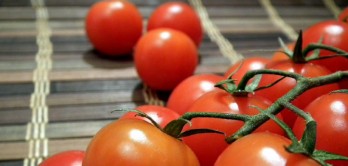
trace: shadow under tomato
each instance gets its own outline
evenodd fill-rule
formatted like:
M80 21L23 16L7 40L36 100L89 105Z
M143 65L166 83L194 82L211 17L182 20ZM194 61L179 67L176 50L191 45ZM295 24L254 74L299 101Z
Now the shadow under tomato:
M112 69L123 68L128 68L134 66L133 59L133 57L131 53L117 56L112 56L104 54L94 49L88 51L83 54L83 60L87 63L91 65L96 68Z

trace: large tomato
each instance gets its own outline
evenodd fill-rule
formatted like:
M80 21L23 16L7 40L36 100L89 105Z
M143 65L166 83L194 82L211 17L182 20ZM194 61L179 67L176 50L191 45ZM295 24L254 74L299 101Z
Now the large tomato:
M151 31L146 34L140 39L135 48L134 59L136 69L140 77L146 85L147 84L150 88L157 90L172 90L176 86L182 81L193 74L198 63L198 51L196 47L192 41L188 36L183 33L179 31L167 28L159 28Z
M277 61L279 62L270 63L267 67L268 69L272 69L285 71L297 73L309 78L327 75L331 73L330 71L323 67L312 63L295 63L290 60ZM279 82L271 87L257 91L256 90L256 94L264 97L269 99L273 102L284 95L293 88L294 88L296 84L296 80L292 78L284 78ZM316 98L331 91L339 89L338 84L334 83L336 84L331 84L318 87L311 89L305 92L295 99L292 103L301 109L303 109L311 102ZM281 78L281 76L274 75L264 74L260 82L259 86L266 86L271 84ZM290 126L292 126L296 118L296 114L292 112L287 109L281 112L283 116L285 122Z
M348 24L340 21L331 20L320 22L315 24L308 28L303 32L303 49L311 43L318 43L322 39L322 44L329 45L340 49L348 52ZM341 71L348 70L348 58L342 57L336 57L334 58L329 58L321 60L313 61L313 63L319 64L326 67L333 72L341 70ZM321 49L320 56L327 56L335 54L335 53Z
M348 94L344 93L329 93L331 94L326 94L320 97L315 100L304 109L304 111L308 112L314 119L317 123L317 137L316 148L320 150L324 150L346 156L348 156L348 140L347 142L348 134ZM301 137L305 127L305 124L302 118L297 118L293 128L294 134L299 138ZM342 161L331 161L331 165L340 166L348 165L348 161Z
M105 54L112 56L122 55L131 53L137 41L142 34L142 17L140 13L136 7L132 3L125 0L104 0L99 2L98 2L91 7L86 17L85 23L85 27L86 33L90 41L95 48L99 51Z
M39 166L82 166L82 162L85 155L85 153L84 151L74 150L70 150L68 151L64 151L53 155L46 159L41 163L40 162Z
M232 79L234 79L236 84L238 84L243 77L248 71L253 70L264 69L267 63L269 63L270 60L268 58L260 57L248 57L250 58L246 58L238 62L233 65L225 72L224 77L227 78L233 73Z
M161 5L155 9L149 18L147 28L148 31L159 28L170 28L184 32L186 34L193 40L197 47L199 46L202 40L203 36L203 32L200 19L194 10L190 6L183 2L168 2Z
M270 106L270 102L264 98L250 94L249 96L241 96L237 97L230 94L220 89L216 89L203 95L192 104L188 111L189 112L213 112L237 114L254 115L260 113L254 106L258 107L261 109L265 109ZM200 162L201 166L209 166L213 165L217 158L220 154L228 145L225 141L225 136L223 135L208 133L199 134L188 137L184 137L183 140L195 153L197 157ZM211 118L198 118L192 120L192 125L190 129L206 128L215 130L223 132L228 136L232 134L238 130L243 124L243 122L235 120L230 120ZM260 127L255 131L268 131L280 134L283 134L283 130L273 121L268 121Z
M146 114L154 120L157 124L163 128L171 121L179 118L180 117L179 114L171 109L162 106L150 105L142 105L137 107L136 106L135 110L138 110ZM151 121L145 117L137 116L135 112L129 112L120 117L120 119L127 119L132 118L144 120L150 123L151 123Z
M239 139L227 147L221 154L217 160L214 166L229 166L233 165L248 166L319 166L320 164L305 155L289 153L285 148L285 146L289 146L291 142L290 140L282 136L276 134L265 132L258 133L253 133L249 135L243 137Z
M184 114L194 101L204 94L215 89L214 85L218 82L223 80L223 77L218 75L212 74L200 74L198 75L194 75L189 77L183 81L177 86L175 88L170 95L167 103L167 107L175 111L181 115Z
M175 166L180 165L195 166L199 165L198 161L191 149L179 140L166 134L154 126L144 121L133 119L123 119L112 122L100 130L89 143L83 163L84 166L95 166L99 165L108 166L116 165L125 166L127 165L132 166Z

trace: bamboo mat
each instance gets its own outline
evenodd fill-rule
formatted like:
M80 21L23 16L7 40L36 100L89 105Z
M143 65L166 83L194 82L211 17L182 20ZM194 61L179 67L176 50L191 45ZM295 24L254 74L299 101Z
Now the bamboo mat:
M0 165L35 165L48 156L62 151L75 149L84 150L92 136L104 125L121 116L124 112L110 112L114 109L131 108L146 103L164 105L170 92L156 92L143 85L137 76L131 58L111 59L105 59L93 50L84 33L84 16L95 0L15 0L0 0L0 150ZM281 37L286 41L291 41L299 30L319 21L333 18L343 7L348 6L348 2L344 0L331 1L327 0L284 0L280 1L260 0L189 0L188 3L194 7L202 19L205 30L204 40L200 48L201 61L196 73L223 73L232 63L241 58L259 55L267 57L271 56L270 52L259 50L276 50L279 46L276 38ZM145 22L155 7L166 1L160 0L133 0L142 13Z

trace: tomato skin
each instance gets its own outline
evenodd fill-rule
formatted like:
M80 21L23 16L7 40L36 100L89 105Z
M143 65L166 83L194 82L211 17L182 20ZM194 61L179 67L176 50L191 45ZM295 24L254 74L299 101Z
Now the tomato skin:
M120 119L109 124L99 131L92 140L89 145L86 152L85 158L83 161L83 166L110 165L145 166L161 166L165 165L169 166L186 165L198 166L199 164L193 152L184 144L180 141L164 133L152 125L144 121L133 119Z
M74 150L70 150L68 151L64 151L51 156L43 161L43 162L38 165L40 166L82 166L82 162L85 155L85 153L84 151Z
M198 50L192 41L182 32L166 28L160 28L151 31L146 34L140 39L135 48L134 59L137 72L144 83L153 89L167 91L173 89L182 81L193 74L198 64Z
M348 23L348 7L347 7L339 14L338 19L338 20L343 22Z
M170 95L167 103L167 107L177 112L178 114L182 115L187 111L194 101L204 94L215 89L214 85L218 82L223 80L224 78L221 76L213 74L200 74L198 75L194 75L187 78L183 81L177 86L175 88Z
M305 30L303 33L303 49L311 43L318 43L322 37L323 38L322 43L323 44L332 46L348 52L348 24L339 21L333 20L327 20L313 25ZM348 58L342 57L336 57L334 58L329 58L321 60L313 61L313 63L318 64L325 67L333 72L337 71L341 71L348 70ZM324 50L320 50L320 56L328 56L336 53Z
M179 118L180 116L179 114L171 109L162 106L152 105L142 105L137 107L136 106L135 110L138 110L146 114L152 118L157 124L163 128L171 121ZM150 123L152 122L148 119L140 116L136 116L137 113L133 112L129 112L120 117L120 119L127 119L131 118L143 120Z
M205 94L197 100L193 104L189 109L189 112L217 112L224 113L241 114L254 115L260 112L256 109L252 107L253 105L262 109L265 109L269 107L271 103L267 100L261 97L255 95L251 95L246 97L235 97L228 93L219 89L217 89L212 91ZM209 166L213 165L217 158L221 153L228 145L225 141L225 136L218 134L207 133L201 134L193 135L189 137L184 137L183 140L195 153L197 157L200 162L201 166ZM229 120L210 118L198 118L192 120L192 124L190 129L205 128L213 129L224 132L228 136L232 134L238 130L243 124L243 122L235 120ZM284 133L282 129L273 121L268 121L257 129L256 132L263 131L268 131L283 135ZM280 115L279 118L282 119Z
M297 73L302 75L302 76L311 78L316 77L327 75L331 73L330 71L323 67L312 63L294 63L290 60L286 60L282 61L271 63L266 67L269 69L273 69L291 72ZM256 95L259 95L269 99L271 102L275 102L279 98L286 94L289 91L294 88L296 84L296 80L292 78L285 78L273 86L262 90L256 91ZM303 109L311 102L316 98L322 95L338 89L339 89L338 83L329 84L311 89L305 92L292 101L294 105L301 109ZM269 85L282 77L280 76L266 74L263 75L259 85L259 87ZM281 112L285 122L291 127L292 127L296 118L296 114L286 109Z
M282 52L283 50L284 52L283 48L280 48L279 50L275 52L272 56L271 61L275 62L278 61L288 60L290 58L287 55ZM295 44L296 43L290 43L285 46L290 50L293 51Z
M245 165L250 166L260 166L258 165L267 166L319 166L320 164L313 160L303 155L299 154L294 154L290 153L285 150L285 146L290 145L291 141L284 137L279 135L267 132L260 132L258 133L253 133L249 135L243 137L231 144L224 150L216 161L215 166Z
M136 7L132 3L125 0L106 0L95 3L90 9L86 17L85 24L85 30L88 37L93 46L100 52L109 56L118 56L131 53L138 39L141 37L143 25L142 21L142 17L140 13Z
M347 142L348 134L348 94L342 93L329 93L331 94L326 94L320 97L315 100L304 109L304 111L309 113L317 123L317 137L316 148L319 150L323 150L343 155L348 157L348 140ZM299 138L301 137L305 127L305 123L301 118L297 118L294 125L293 130L296 136ZM345 161L330 161L331 164L338 166L348 165L348 161Z
M181 2L168 2L161 5L155 9L149 18L147 28L148 31L159 28L170 28L181 31L189 36L194 42L197 47L199 46L202 40L203 36L203 30L200 19L194 10L190 6L185 3Z
M246 58L238 62L233 65L225 72L224 77L227 78L233 73L235 74L231 77L235 80L236 85L238 85L238 84L243 77L248 71L253 70L264 69L266 65L266 64L270 62L270 59L262 57L248 57L250 58ZM238 69L238 71L234 71ZM241 65L243 66L240 66Z

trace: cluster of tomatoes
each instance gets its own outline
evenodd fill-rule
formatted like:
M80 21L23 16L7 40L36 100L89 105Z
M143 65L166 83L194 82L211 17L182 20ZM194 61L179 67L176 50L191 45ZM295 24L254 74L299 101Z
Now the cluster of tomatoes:
M135 6L129 2L121 0L101 1L92 7L86 19L86 32L91 42L98 51L111 56L118 56L133 52L135 64L140 78L153 89L160 90L170 90L171 92L166 106L144 105L134 108L149 117L137 116L138 112L128 112L119 119L102 128L93 138L85 151L68 151L53 156L44 161L41 166L50 165L55 161L60 160L59 165L72 165L76 162L85 166L108 165L167 165L194 166L261 165L320 165L308 156L288 152L284 147L292 143L278 124L270 120L263 124L252 133L239 139L231 144L226 143L225 138L238 130L243 125L243 121L212 118L194 118L184 127L183 131L192 130L198 133L190 136L175 138L166 133L168 124L178 119L187 112L211 112L235 114L254 115L267 108L296 85L296 80L276 75L263 75L259 83L259 87L264 87L276 82L273 86L258 90L252 93L234 95L224 90L215 87L216 83L232 78L237 85L246 73L251 70L266 69L272 69L298 73L306 77L315 77L324 76L337 71L348 71L348 59L342 56L332 57L309 61L297 61L293 52L293 57L285 56L284 52L278 50L271 59L260 57L247 58L234 64L224 75L210 74L193 74L198 62L197 50L202 39L202 32L199 19L192 8L186 4L174 2L166 3L156 8L148 20L146 34L142 32L142 18ZM335 90L348 88L347 80L318 87L306 91L294 100L292 104L309 113L317 121L317 149L324 150L342 155L348 156L347 146L348 130L348 93L329 93ZM320 22L306 29L303 33L302 48L306 48L310 43L319 43L337 48L348 53L348 28L347 17L348 10L344 10L338 20L331 20ZM294 134L300 139L305 128L304 121L295 114L286 109L276 116L293 129ZM320 57L328 57L338 53L326 50L318 51L309 51L308 56L316 52ZM211 129L225 134L219 134L215 132L199 133L200 129ZM348 161L329 161L336 165L347 165ZM288 46L291 51L295 44L291 43ZM174 128L169 130L181 133Z

